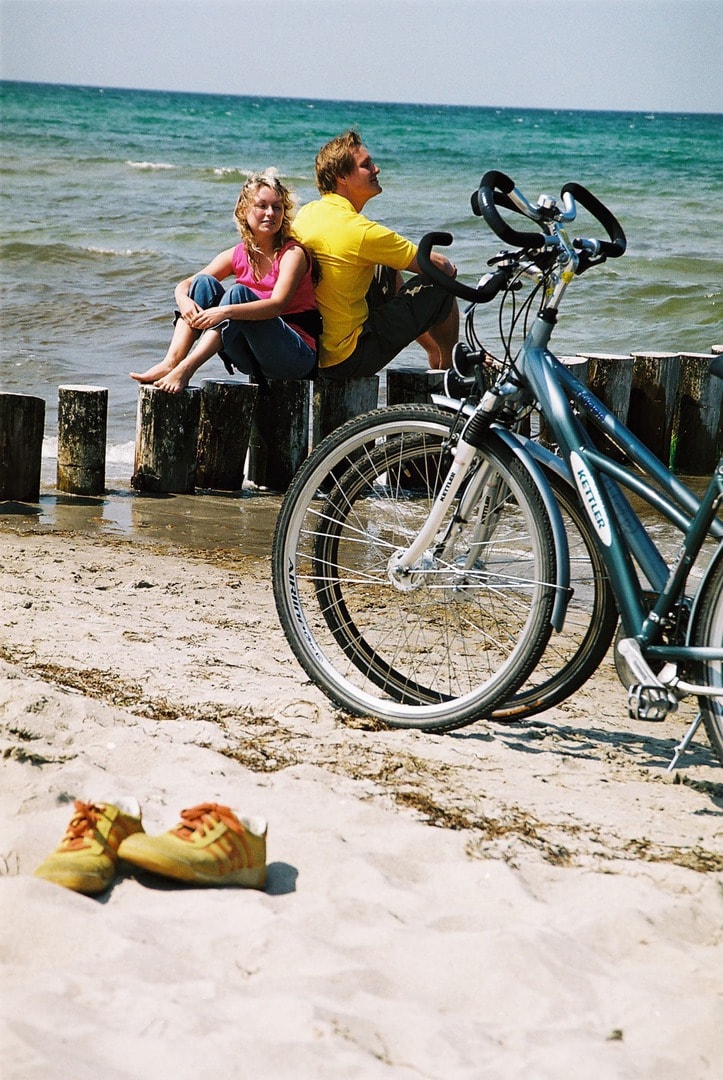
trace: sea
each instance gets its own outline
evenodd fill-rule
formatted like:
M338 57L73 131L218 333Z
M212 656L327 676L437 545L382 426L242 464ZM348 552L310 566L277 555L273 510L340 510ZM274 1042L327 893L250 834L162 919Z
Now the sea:
M448 251L464 281L475 284L501 245L470 209L470 197L487 169L505 171L533 202L542 193L557 195L566 181L582 183L613 209L628 235L628 254L584 275L570 289L552 345L559 356L588 352L675 351L706 352L723 340L723 115L602 112L339 101L149 91L0 81L0 202L0 391L36 395L46 400L45 459L57 453L57 389L66 383L105 386L109 390L107 475L129 478L132 465L138 390L127 372L145 369L163 356L170 336L174 285L237 240L232 214L239 188L250 173L274 165L301 203L316 197L313 160L320 145L348 127L357 127L380 169L383 193L366 207L369 215L415 241L430 230L451 231L455 241ZM499 334L496 304L478 318L478 331L494 353ZM413 345L393 363L425 369L425 353ZM196 377L226 377L222 364L214 359ZM573 235L592 235L593 228L581 220Z

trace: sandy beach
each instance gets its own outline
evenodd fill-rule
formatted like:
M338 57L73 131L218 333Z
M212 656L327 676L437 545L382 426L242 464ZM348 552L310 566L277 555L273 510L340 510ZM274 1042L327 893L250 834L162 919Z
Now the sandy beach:
M712 1080L720 1075L723 1033L723 774L701 732L674 775L666 767L694 712L692 703L661 724L631 722L611 660L575 698L519 727L482 723L443 737L388 729L340 714L303 675L284 639L273 604L268 550L278 501L261 495L146 498L118 492L94 501L45 495L37 510L0 504L0 1071L6 1080L144 1080L168 1075L183 1080L267 1077L271 1080L569 1080ZM266 891L183 887L123 865L111 889L94 900L35 878L31 872L61 839L76 799L111 800L126 794L140 800L146 832L163 832L176 824L181 810L209 800L269 819Z

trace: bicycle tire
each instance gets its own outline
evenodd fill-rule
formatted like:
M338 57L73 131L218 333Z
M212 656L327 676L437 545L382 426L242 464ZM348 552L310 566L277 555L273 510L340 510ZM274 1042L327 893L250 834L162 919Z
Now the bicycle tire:
M705 591L701 596L690 638L692 645L720 648L723 644L723 542L714 555L714 563L706 578ZM698 702L707 735L719 762L723 767L723 699L707 696L699 696ZM699 685L706 685L717 688L723 687L723 663L719 661L706 661L698 665L695 677Z
M408 544L426 517L437 486L446 474L444 456L451 425L449 416L428 405L401 405L371 412L351 421L327 437L301 467L283 501L274 536L272 560L274 595L283 630L301 666L336 704L357 715L373 716L393 726L443 731L463 726L487 715L526 679L548 642L555 580L555 558L551 526L541 498L523 466L502 441L492 434L478 457L506 495L496 510L499 526L485 554L496 560L493 568L464 567L449 555L416 567L409 592L395 587L386 570L392 551ZM464 552L465 527L453 552Z
M587 516L574 489L554 473L548 471L548 478L561 511L569 545L571 597L562 631L551 635L546 649L528 680L511 699L495 709L490 718L505 723L520 722L555 706L572 696L596 671L610 648L618 621L618 610L605 565Z

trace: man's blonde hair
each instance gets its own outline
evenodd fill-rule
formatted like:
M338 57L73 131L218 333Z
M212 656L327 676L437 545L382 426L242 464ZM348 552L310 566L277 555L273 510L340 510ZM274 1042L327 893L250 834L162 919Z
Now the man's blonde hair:
M338 179L349 175L354 169L354 152L362 146L361 136L353 128L330 140L320 150L315 160L316 181L318 189L322 195L335 192Z

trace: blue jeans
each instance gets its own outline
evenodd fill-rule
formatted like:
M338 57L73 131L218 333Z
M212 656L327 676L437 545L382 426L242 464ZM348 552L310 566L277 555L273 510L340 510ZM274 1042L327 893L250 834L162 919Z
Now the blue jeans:
M228 320L218 326L222 339L222 346L219 355L230 372L234 368L248 375L256 376L255 363L266 378L276 380L307 377L315 368L316 354L292 327L279 317L262 320ZM202 308L244 303L261 299L247 286L236 284L227 289L215 277L201 274L194 277L188 295Z

